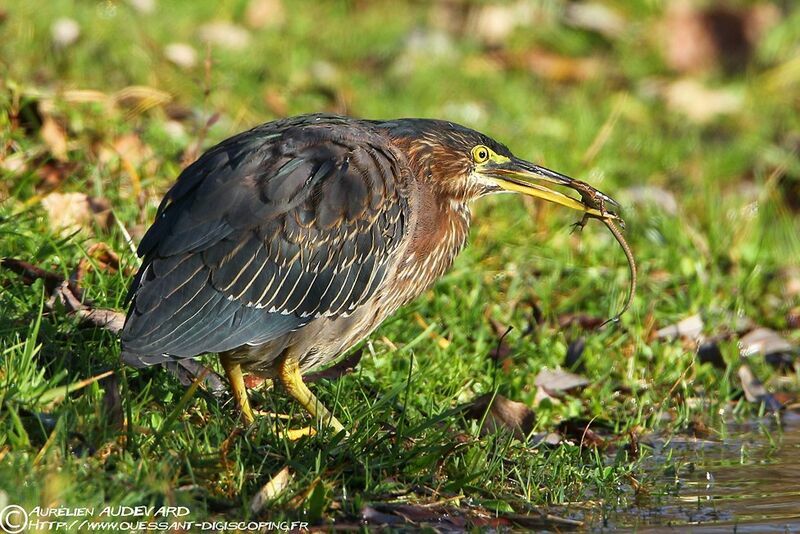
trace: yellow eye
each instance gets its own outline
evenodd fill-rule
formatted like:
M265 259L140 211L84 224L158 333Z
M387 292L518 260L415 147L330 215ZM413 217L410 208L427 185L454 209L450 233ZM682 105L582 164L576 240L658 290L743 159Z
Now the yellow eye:
M490 156L490 149L483 145L476 145L472 150L472 157L475 163L483 163L489 160Z

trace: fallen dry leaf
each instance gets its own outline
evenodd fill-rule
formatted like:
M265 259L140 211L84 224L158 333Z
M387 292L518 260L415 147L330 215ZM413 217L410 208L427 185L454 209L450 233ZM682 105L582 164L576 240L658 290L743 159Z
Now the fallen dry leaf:
M444 529L450 531L462 531L467 528L467 522L465 517L467 513L453 508L449 508L439 505L435 506L398 503L376 503L364 507L361 511L361 519L368 524L392 526L403 525L409 526L414 525L418 528L422 526L436 525L438 529Z
M623 190L621 197L625 198L631 203L637 205L654 205L661 209L667 214L674 215L678 213L678 203L676 198L673 193L661 187L649 185L638 185Z
M533 406L538 408L543 401L547 401L551 404L559 405L563 402L557 397L548 392L544 387L538 386L536 392L533 402Z
M681 113L693 121L701 124L706 123L720 115L737 113L741 108L744 102L744 96L742 92L732 89L723 88L715 89L710 88L700 81L692 79L683 79L668 84L662 93L667 105L671 110Z
M263 97L264 103L272 114L278 117L284 117L288 115L289 110L287 100L279 88L273 87L268 87L264 90Z
M281 26L285 23L286 17L284 7L282 0L250 0L245 11L244 20L249 27L254 29L273 28Z
M82 258L71 276L71 280L76 284L80 285L82 281L88 273L96 268L101 271L113 274L119 271L120 267L120 260L118 255L105 243L100 242L92 245L86 252L86 257Z
M782 406L766 389L763 384L753 373L749 366L745 364L739 367L738 373L745 396L748 402L757 403L763 403L768 410L773 411L779 411Z
M67 158L67 134L65 128L54 118L50 116L45 116L40 130L41 137L53 157L60 161L65 161Z
M584 447L603 448L607 445L609 440L600 435L597 431L605 426L602 422L591 420L575 420L571 419L562 422L558 427L558 431L564 438L579 444Z
M570 2L566 4L564 15L564 21L567 25L586 30L593 31L610 38L619 36L624 30L626 22L622 15L607 5L597 2Z
M164 57L173 64L181 68L188 70L192 68L197 64L198 58L197 51L190 45L186 43L170 43L165 46L164 51Z
M788 328L798 330L796 329L800 329L800 307L795 307L788 311L786 319Z
M768 363L779 368L791 368L792 364L800 352L800 348L794 346L776 332L768 328L760 327L753 330L741 338L739 342L740 353L743 358L747 358L756 355L762 355Z
M536 4L525 0L517 0L511 2L478 4L468 11L465 30L471 37L478 39L488 46L495 47L503 45L512 32L517 28L530 26L537 17Z
M546 368L541 370L534 380L534 385L542 388L550 395L567 392L576 389L581 388L589 384L589 380L584 377L564 370L551 370Z
M768 328L761 327L753 330L741 338L739 345L742 357L748 357L757 354L765 355L774 352L793 351L793 346L776 332Z
M605 70L601 59L590 57L574 57L561 55L541 49L533 49L525 52L506 52L498 53L494 57L507 67L525 70L545 79L566 83L573 83L594 79Z
M792 266L781 269L780 274L780 278L783 283L784 289L783 289L785 296L790 298L800 296L800 267Z
M665 15L662 32L665 58L668 65L676 71L688 73L697 73L721 67L729 72L740 71L745 69L761 36L781 18L780 8L771 3L765 2L749 7L735 7L727 5L703 4L683 0L670 3Z
M90 232L95 222L101 229L106 230L110 227L113 217L108 200L89 196L83 193L74 192L68 193L61 193L55 192L44 197L41 202L48 215L51 225L55 230L63 234L68 234L82 229Z
M696 314L682 320L676 324L671 325L661 328L655 332L656 339L665 339L669 340L679 338L684 338L694 341L701 338L704 326L704 323L700 315Z
M140 13L145 14L150 14L154 12L156 8L156 0L127 0L129 5L133 8Z
M28 168L28 156L23 152L18 152L6 155L0 154L0 169L1 169L11 174L20 174L25 172Z
M286 466L268 481L253 497L250 504L250 509L253 514L257 514L261 512L269 502L277 497L288 487L294 477L289 470L288 466Z
M232 51L243 51L250 43L251 39L250 32L244 28L230 22L222 21L215 21L201 26L198 31L198 35L201 41L213 45Z
M507 429L512 431L517 439L523 440L532 430L536 420L534 412L524 403L513 401L499 394L495 395L488 393L477 398L466 407L465 416L470 419L485 420L481 429L481 435L491 434L500 429Z
M54 190L62 184L77 167L77 163L54 160L45 163L38 168L36 172L40 179L38 186L45 192Z
M325 369L304 376L304 381L309 383L324 379L332 380L353 372L361 360L363 353L363 349L358 349L350 355L331 366Z
M73 19L64 17L66 18L58 18L51 26L51 35L53 43L56 48L63 49L68 47L75 43L79 39L81 32L78 22Z
M127 160L134 165L138 166L153 158L153 151L150 146L145 144L137 134L129 133L116 138L112 143L112 147L118 156Z
M571 326L575 325L585 330L595 330L607 321L603 318L579 313L576 314L570 313L559 315L558 320L559 328L563 330Z
M374 525L394 525L405 522L404 519L391 513L385 513L378 510L371 506L365 506L361 511L361 519L366 523Z
M227 381L223 380L221 376L195 359L189 358L185 358L172 361L165 362L164 366L169 372L175 376L184 387L189 387L201 377L205 389L218 399L229 395L230 391Z

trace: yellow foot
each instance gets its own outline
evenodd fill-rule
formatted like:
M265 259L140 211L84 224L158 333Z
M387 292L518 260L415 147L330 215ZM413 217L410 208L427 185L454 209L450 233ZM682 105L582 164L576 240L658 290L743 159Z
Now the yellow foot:
M279 430L276 432L279 437L287 439L290 441L296 441L304 437L308 437L316 435L316 429L312 427L304 427L297 429Z
M243 376L240 364L233 361L224 355L220 355L220 359L226 375L229 381L233 395L237 405L242 413L242 417L246 425L251 425L255 420L254 414L250 406Z
M303 381L299 366L296 360L285 352L279 363L279 378L289 394L301 404L317 421L330 426L337 433L342 432L345 430L343 425L337 420L329 410L322 405L309 389Z

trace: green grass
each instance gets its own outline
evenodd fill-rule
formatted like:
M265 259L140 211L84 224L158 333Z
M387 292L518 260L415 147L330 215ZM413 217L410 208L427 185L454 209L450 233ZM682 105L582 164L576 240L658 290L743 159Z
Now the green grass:
M799 296L785 297L787 273L800 259L800 216L789 207L800 176L797 154L800 79L779 75L796 53L800 11L791 12L758 43L751 66L740 74L707 73L703 83L742 95L742 109L699 125L669 107L651 88L679 78L664 65L653 30L663 14L655 2L613 3L630 22L615 40L552 23L535 32L519 29L509 39L509 54L539 47L564 55L597 57L604 65L601 76L578 83L559 83L503 66L471 36L453 37L447 55L409 50L405 38L430 20L425 3L397 4L392 2L286 3L287 21L281 28L254 31L247 51L212 50L213 64L207 81L196 27L211 20L243 21L246 2L159 3L155 14L139 14L126 3L52 1L43 6L13 1L0 28L0 155L24 161L24 169L0 169L0 257L15 257L68 277L95 241L107 243L129 268L137 264L118 226L95 227L65 236L54 230L38 200L48 152L36 130L23 129L11 117L39 103L67 127L69 169L54 191L77 191L108 199L119 222L138 239L154 215L159 200L181 169L181 154L198 136L207 117L218 111L222 117L208 131L204 147L276 115L274 99L283 100L287 115L333 109L364 117L429 116L461 121L508 144L516 154L588 181L626 202L627 236L639 262L640 290L621 327L593 333L558 325L564 314L613 315L624 297L628 270L612 236L596 223L571 236L573 214L507 197L485 199L476 206L470 245L433 289L389 319L368 341L356 373L311 386L352 432L346 443L325 433L292 444L277 437L266 417L241 434L235 409L200 390L185 399L186 389L164 370L123 370L116 374L128 425L120 431L108 413L110 383L96 382L53 403L49 392L118 367L119 343L111 332L83 326L58 307L50 312L41 280L26 286L16 274L0 269L0 490L24 506L186 505L196 517L250 518L249 498L286 465L294 480L259 517L354 523L365 504L401 500L524 514L542 505L564 505L562 512L579 518L585 506L610 507L634 498L631 477L654 492L649 474L624 451L628 432L682 433L699 420L722 434L726 419L758 416L760 407L740 398L736 338L721 342L727 371L698 362L690 343L652 339L652 330L700 312L708 336L724 333L735 317L748 317L800 344L800 331L790 329L787 318ZM551 432L561 421L598 419L621 441L601 452L571 444L534 447L503 432L480 436L478 421L466 420L456 407L492 391L533 406L537 371L562 365L570 341L586 338L583 373L591 385L554 403L539 403L535 432ZM91 88L111 95L132 84L169 92L173 103L191 111L182 135L172 136L163 105L144 110L74 102L65 91ZM81 284L96 305L121 309L131 274L92 271ZM152 153L135 163L138 184L116 157L102 158L100 148L129 133L139 137ZM186 72L165 61L160 50L171 41L192 42L201 53L199 65ZM53 50L49 34L52 21L67 14L81 24L81 39L67 50ZM678 202L675 214L649 202L631 203L626 191L643 184L669 190ZM251 398L262 409L293 414L294 427L307 421L281 393L254 391ZM500 367L488 357L499 341L489 319L515 328L507 337L511 363ZM534 301L543 311L545 320L526 336ZM779 372L753 360L755 373L770 384ZM313 77L322 60L336 70L334 82ZM593 158L586 155L607 122L610 134ZM797 375L779 385L794 394L800 389ZM431 327L427 332L413 318L418 312ZM445 349L429 333L449 341Z

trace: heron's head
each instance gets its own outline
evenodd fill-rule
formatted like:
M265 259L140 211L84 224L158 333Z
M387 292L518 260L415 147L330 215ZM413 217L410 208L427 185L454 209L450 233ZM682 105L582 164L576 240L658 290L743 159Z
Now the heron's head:
M486 195L496 193L514 192L538 198L603 218L618 219L613 210L619 205L613 199L583 182L514 156L506 146L481 133L449 122L423 119L402 119L392 123L392 133L395 140L404 150L418 179L423 180L436 189L442 197L464 202ZM580 198L574 198L555 188L568 188L581 192ZM601 200L603 204L602 213L598 205ZM591 201L586 192L591 193Z

